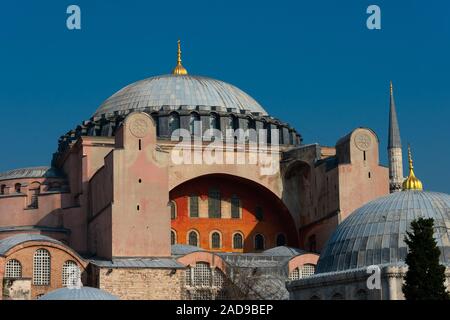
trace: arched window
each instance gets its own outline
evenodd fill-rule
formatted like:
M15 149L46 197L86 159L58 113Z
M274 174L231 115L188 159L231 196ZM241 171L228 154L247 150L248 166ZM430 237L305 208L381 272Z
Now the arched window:
M210 189L208 193L208 214L209 218L221 218L221 198L220 191L217 189Z
M304 264L301 269L301 277L303 278L308 277L314 275L315 271L315 265L311 264Z
M300 269L298 268L296 268L292 270L289 275L289 280L297 280L301 278L300 275Z
M255 216L258 221L262 221L264 217L263 208L259 206L257 208L256 206L255 212Z
M29 208L37 209L38 207L38 202L39 198L38 197L40 193L40 184L38 183L33 183L30 188L29 191Z
M199 198L197 195L193 195L189 197L189 216L195 218L199 217Z
M197 262L195 267L193 269L193 284L194 286L207 287L211 286L211 277L212 279L211 269L208 263L202 262Z
M187 294L187 298L191 300L200 300L223 299L227 297L223 289L226 278L223 272L219 268L211 267L209 263L203 262L198 262L193 266L188 268L185 272L185 279L184 283Z
M50 255L48 251L44 249L38 249L35 253L33 259L33 285L50 285Z
M169 117L169 135L173 135L171 134L176 130L180 128L180 119L178 113L171 113Z
M5 273L4 277L6 278L13 279L17 279L22 277L22 268L21 264L18 260L14 259L10 259L6 264L5 269Z
M237 195L232 195L231 200L231 218L240 218L240 201Z
M263 235L259 234L256 234L254 240L254 244L255 250L264 250L265 245L264 243L264 239Z
M171 218L172 220L176 219L177 215L177 209L175 201L170 201L169 205L170 205L171 214Z
M6 185L4 184L3 183L0 187L0 195L5 195L6 193Z
M213 232L211 235L211 248L214 249L220 249L221 247L221 236L219 232Z
M339 293L335 293L331 298L331 300L344 300L344 299L343 295Z
M286 239L284 234L281 233L277 235L276 241L276 245L279 246L285 246L286 244Z
M17 193L21 193L21 184L20 183L16 183L15 186L15 192Z
M196 231L190 231L188 234L188 244L194 246L199 246L198 241L198 235Z
M78 284L81 279L81 272L79 267L76 262L71 260L68 260L64 262L62 270L62 285L65 287L70 286L74 286L78 285Z
M236 249L243 249L243 238L242 234L238 233L235 233L233 236L233 248Z
M189 123L190 134L193 135L197 135L197 136L201 135L200 128L201 128L200 123L200 117L197 113L193 112L190 116Z
M177 241L176 238L177 238L176 236L176 232L173 230L171 230L171 245L175 245Z
M220 119L218 115L214 113L211 113L209 120L210 120L209 125L210 125L210 129L215 129L220 130Z

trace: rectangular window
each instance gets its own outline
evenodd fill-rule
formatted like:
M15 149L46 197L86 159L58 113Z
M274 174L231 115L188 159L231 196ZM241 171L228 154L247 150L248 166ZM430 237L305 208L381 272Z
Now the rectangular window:
M194 195L189 197L189 213L190 217L199 217L199 209L198 196Z
M240 218L240 202L239 198L235 195L234 194L231 198L231 218Z
M210 189L208 195L208 214L209 218L221 218L221 199L219 190L215 189Z

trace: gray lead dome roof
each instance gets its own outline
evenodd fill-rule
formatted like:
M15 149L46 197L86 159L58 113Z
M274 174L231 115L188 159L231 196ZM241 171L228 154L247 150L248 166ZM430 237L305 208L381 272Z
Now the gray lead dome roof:
M163 106L171 106L174 110L181 106L192 106L219 107L261 113L261 115L267 115L267 113L260 104L247 94L238 88L225 82L205 77L186 75L175 75L169 74L148 78L131 84L125 87L114 94L103 103L94 114L94 117L116 112L120 113L125 112L131 109L135 110L149 107L158 110Z
M441 253L440 260L442 264L450 265L450 195L442 193L415 191L402 191L385 196L372 201L355 211L339 225L329 240L319 259L317 267L317 273L340 271L364 267L371 265L390 264L403 264L407 254L407 247L404 238L412 220L421 217L434 219L435 227L435 238Z

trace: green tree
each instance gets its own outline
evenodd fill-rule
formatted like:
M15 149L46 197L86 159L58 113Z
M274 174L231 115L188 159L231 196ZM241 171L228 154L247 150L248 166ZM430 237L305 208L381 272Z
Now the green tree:
M430 218L428 219L420 218L411 222L411 232L407 232L405 241L409 248L405 263L409 266L405 278L405 282L403 285L402 290L407 300L448 300L450 297L444 284L445 280L445 267L439 263L440 251L433 236L434 219Z

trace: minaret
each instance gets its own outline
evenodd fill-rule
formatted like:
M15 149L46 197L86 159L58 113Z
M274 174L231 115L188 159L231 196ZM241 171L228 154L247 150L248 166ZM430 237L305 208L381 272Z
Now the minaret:
M390 83L390 104L389 127L389 135L388 149L389 169L390 191L392 193L402 190L403 174L403 166L402 149L400 135L394 98L392 80Z

